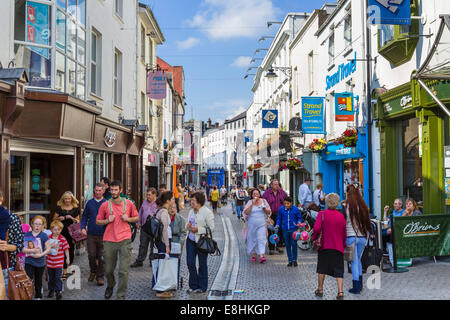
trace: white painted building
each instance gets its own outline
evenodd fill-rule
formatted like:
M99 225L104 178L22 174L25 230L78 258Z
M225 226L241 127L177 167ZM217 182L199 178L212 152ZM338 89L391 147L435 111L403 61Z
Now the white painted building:
M247 112L245 111L241 113L230 119L225 120L224 124L225 140L224 149L226 152L227 157L226 162L226 169L228 173L228 180L229 184L236 184L241 178L235 176L241 171L241 175L245 169L245 156L244 152L240 151L242 153L238 154L239 150L237 149L238 141L237 140L246 128L246 118Z

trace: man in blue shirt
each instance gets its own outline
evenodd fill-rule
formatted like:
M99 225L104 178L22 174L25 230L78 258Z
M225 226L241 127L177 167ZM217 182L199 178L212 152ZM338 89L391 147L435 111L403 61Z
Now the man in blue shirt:
M310 187L312 179L308 177L309 178L306 178L304 183L299 187L298 197L299 207L305 208L306 209L312 202L313 201L312 194Z
M101 286L104 285L104 276L103 253L103 241L104 227L96 224L96 219L100 206L107 201L103 196L105 191L105 184L99 183L95 185L94 193L94 197L87 202L81 220L81 225L82 233L87 236L87 241L88 257L90 268L90 275L88 280L90 282L97 278L97 285Z
M390 261L392 266L394 265L393 261L392 240L392 229L391 231L392 216L396 217L399 216L403 216L405 210L403 208L403 201L400 197L394 200L394 209L391 215L387 216L390 209L389 205L386 205L384 209L384 214L383 218L384 224L384 228L382 233L383 237L383 240L386 245L389 256Z

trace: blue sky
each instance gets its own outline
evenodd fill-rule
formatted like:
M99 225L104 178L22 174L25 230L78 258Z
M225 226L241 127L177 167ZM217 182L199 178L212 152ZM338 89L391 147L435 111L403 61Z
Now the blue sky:
M191 119L191 110L195 119L205 121L209 118L220 123L247 109L252 99L253 76L243 79L247 71L249 57L253 57L256 48L269 48L272 38L258 43L260 36L272 36L276 34L279 24L267 28L267 21L283 21L287 12L310 12L324 4L326 0L139 0L150 6L166 39L165 43L158 47L158 56L172 65L183 65L186 79L185 88L187 105L185 119ZM266 51L262 51L255 56L263 58ZM257 66L262 61L258 60L250 66ZM251 74L256 72L253 68Z

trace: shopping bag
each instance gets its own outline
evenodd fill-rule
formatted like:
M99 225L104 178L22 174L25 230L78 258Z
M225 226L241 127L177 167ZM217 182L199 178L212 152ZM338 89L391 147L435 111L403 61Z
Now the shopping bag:
M3 272L4 271L0 270L0 301L2 300L6 300L6 290L4 277Z
M156 259L152 261L152 269L154 272L154 276L156 280L155 287L154 285L153 290L162 292L170 290L177 289L178 277L178 258L171 258L166 259ZM156 266L156 270L154 269Z
M68 226L68 229L69 233L76 243L87 239L87 235L84 235L81 231L81 223L75 223L73 224Z

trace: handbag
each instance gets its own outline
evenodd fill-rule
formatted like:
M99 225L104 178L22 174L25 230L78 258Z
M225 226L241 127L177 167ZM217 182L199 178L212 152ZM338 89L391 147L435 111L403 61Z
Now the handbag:
M3 272L4 271L0 270L0 301L5 300L6 300L6 292L5 283L4 279Z
M162 292L170 290L177 289L178 281L178 258L171 258L165 259L154 259L152 262L152 270L154 270L155 284L153 290Z
M355 246L356 242L357 234L352 225L352 228L355 233L355 238L354 242L350 245L347 245L344 250L344 260L348 262L352 262L354 259Z
M319 236L315 241L314 239L313 246L313 250L315 251L319 251L323 244L323 235L324 217L324 212L322 212L322 221L321 230Z
M79 242L87 239L87 235L84 235L81 231L81 223L75 223L68 226L68 230L70 235L74 240L75 242Z
M213 240L210 228L206 225L206 234L201 234L200 238L196 244L195 244L198 251L209 254L218 256L222 255L215 240Z
M15 270L8 270L8 300L32 300L34 293L34 286L32 281L23 269L21 265L17 259L16 263ZM7 261L7 265L9 265L8 258L8 252L4 252Z

